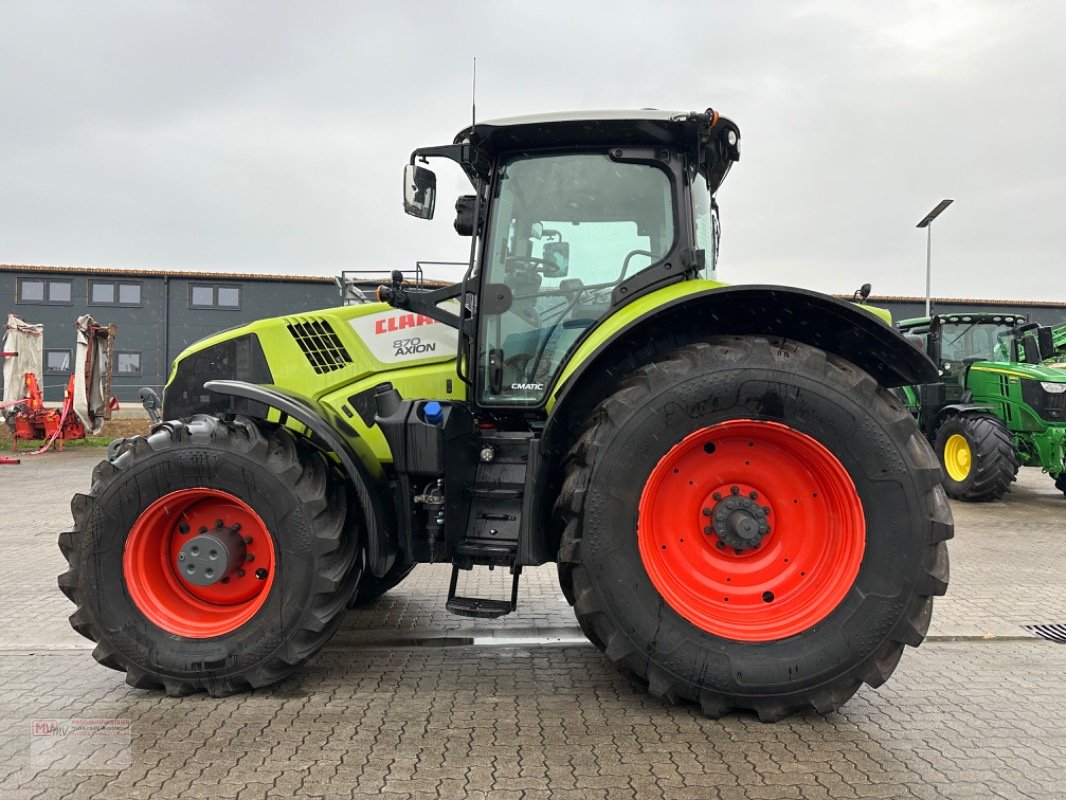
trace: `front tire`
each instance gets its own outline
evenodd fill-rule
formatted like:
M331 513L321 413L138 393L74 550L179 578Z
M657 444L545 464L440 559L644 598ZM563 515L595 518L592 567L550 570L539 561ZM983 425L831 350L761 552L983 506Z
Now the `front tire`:
M321 453L283 428L261 429L250 420L239 417L229 422L201 414L188 421L171 421L157 427L150 436L126 440L116 457L95 467L90 493L73 498L74 531L60 535L59 545L70 567L59 579L59 586L78 608L69 619L74 629L96 643L94 659L125 674L130 686L181 695L203 690L217 697L278 682L310 659L333 634L362 574L364 554L357 512L350 513L345 484ZM196 551L194 540L209 543Z
M863 682L877 687L893 672L905 645L918 646L928 629L934 596L945 593L948 576L947 540L954 528L934 454L906 409L866 374L849 363L811 347L738 336L681 347L637 371L594 411L585 431L570 453L556 517L563 530L559 560L572 588L578 622L612 662L666 700L698 702L709 717L747 708L767 722L808 707L826 713L841 706Z
M1056 488L1066 494L1066 472L1063 472L1056 478L1055 483Z
M966 501L990 501L999 499L1008 491L1018 472L1019 464L1010 433L1000 420L989 415L966 414L948 417L938 428L935 439L935 450L945 471L944 485L948 495L955 499Z

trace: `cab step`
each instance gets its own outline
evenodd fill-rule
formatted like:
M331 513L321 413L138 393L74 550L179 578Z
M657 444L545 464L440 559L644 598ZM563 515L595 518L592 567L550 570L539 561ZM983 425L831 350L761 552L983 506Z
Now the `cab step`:
M456 593L459 573L461 568L458 564L453 564L452 572L446 606L447 610L459 616L482 618L496 618L507 615L515 610L517 606L518 589L522 568L518 566L511 568L512 579L511 594L510 600L505 600L457 596Z

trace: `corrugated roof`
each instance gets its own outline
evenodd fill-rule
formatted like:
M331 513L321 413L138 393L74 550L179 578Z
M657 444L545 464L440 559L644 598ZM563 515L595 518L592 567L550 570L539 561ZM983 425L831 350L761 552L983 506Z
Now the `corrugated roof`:
M0 264L0 272L46 273L80 275L109 275L131 277L164 277L239 280L250 280L282 282L335 283L335 278L326 276L290 275L280 275L257 273L245 273L169 270L142 268L138 269L102 267L75 267L36 265L20 265Z

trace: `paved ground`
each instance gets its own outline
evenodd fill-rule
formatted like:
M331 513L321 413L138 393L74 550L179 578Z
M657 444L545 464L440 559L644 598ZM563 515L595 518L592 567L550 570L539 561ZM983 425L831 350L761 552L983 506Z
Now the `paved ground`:
M447 569L420 567L400 588L368 609L352 613L328 650L300 675L273 690L219 700L201 696L173 699L128 688L120 675L92 663L86 643L65 622L72 608L54 585L63 564L54 535L69 525L69 496L88 485L88 472L103 451L72 450L0 469L0 798L336 797L649 798L1066 798L1066 647L1027 637L1020 624L1066 621L1066 501L1040 473L1027 469L1006 501L988 505L956 505L957 537L952 544L952 590L937 604L930 641L906 655L893 679L878 691L864 688L840 713L764 725L745 715L709 721L687 708L669 708L635 690L581 636L557 587L553 568L534 569L524 577L519 612L494 623L458 618L443 611ZM504 576L493 572L471 590L503 585ZM93 737L78 740L73 734L96 724Z

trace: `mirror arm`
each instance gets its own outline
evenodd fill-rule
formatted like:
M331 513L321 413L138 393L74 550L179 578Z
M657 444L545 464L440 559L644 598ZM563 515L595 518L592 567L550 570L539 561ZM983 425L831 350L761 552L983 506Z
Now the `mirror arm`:
M460 328L461 319L459 315L440 309L437 305L443 301L459 297L462 292L463 284L459 283L433 290L426 291L420 290L408 291L399 283L394 282L392 286L382 285L378 287L377 298L393 307L411 311L436 320L454 328Z
M410 158L410 163L414 165L419 158L424 163L431 157L440 157L449 159L455 162L461 166L469 162L469 149L468 145L462 145L452 144L419 148L413 151Z

